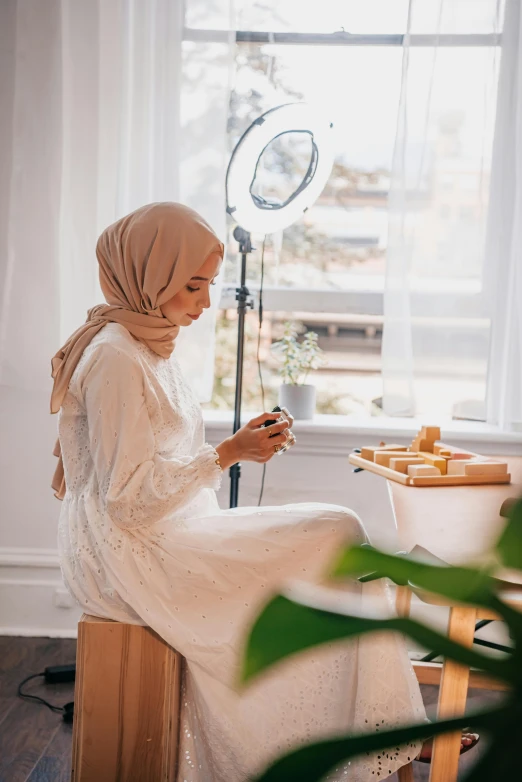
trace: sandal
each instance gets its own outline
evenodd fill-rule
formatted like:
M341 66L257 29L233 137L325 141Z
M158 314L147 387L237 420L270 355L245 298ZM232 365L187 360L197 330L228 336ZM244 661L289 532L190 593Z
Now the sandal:
M479 743L480 737L477 733L472 733L466 729L462 731L463 735L467 734L472 737L472 741L467 745L461 746L459 755L461 756L467 752L472 749ZM423 758L418 755L415 759L415 760L422 763L431 764L432 756Z

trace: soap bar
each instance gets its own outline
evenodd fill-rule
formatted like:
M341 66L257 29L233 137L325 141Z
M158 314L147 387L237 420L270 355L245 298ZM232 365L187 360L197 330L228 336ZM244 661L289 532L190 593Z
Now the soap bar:
M425 461L421 458L413 455L410 457L395 457L390 459L389 466L391 469L406 474L409 466L412 465L423 465Z
M439 476L441 475L440 471L437 467L430 465L424 464L414 465L409 465L407 471L409 476L413 478L416 477L422 477Z
M436 440L440 440L441 435L441 431L440 427L432 426L424 426L421 430L421 436L431 442L435 442Z
M378 446L362 447L360 456L365 459L372 461L374 461L374 456L376 452L388 451L405 452L407 451L407 446L403 446L394 444L387 446Z
M431 453L425 452L420 452L419 454L423 459L425 463L434 466L438 468L441 474L446 474L446 469L447 461L446 459Z
M478 462L473 462L473 460L453 459L447 461L447 475L466 475L466 466Z
M415 438L412 442L411 447L411 451L420 451L433 452L435 440L436 441L440 440L441 434L439 427L429 426L423 426Z
M495 462L481 462L471 462L465 463L465 475L491 475L506 474L508 470L507 463Z
M444 446L440 445L435 445L434 448L434 454L439 456L442 457L451 458L452 453L449 449Z
M388 467L391 459L406 456L406 453L403 451L376 451L374 455L374 460L376 464L382 465Z
M427 452L431 453L430 449L434 447L433 442L426 439L421 438L417 438L411 442L411 450L414 452Z

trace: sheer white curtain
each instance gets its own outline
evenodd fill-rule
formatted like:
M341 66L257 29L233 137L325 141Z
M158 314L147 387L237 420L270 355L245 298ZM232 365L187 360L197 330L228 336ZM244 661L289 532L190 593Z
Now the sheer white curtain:
M486 274L492 300L491 318L492 328L487 400L487 421L506 430L522 430L522 14L519 0L507 0L503 35L496 124L492 168L491 191L486 258Z
M199 210L225 239L224 177L226 162L226 125L233 40L229 0L97 0L3 0L0 4L0 412L3 438L0 447L3 493L2 516L10 532L11 545L44 545L54 547L55 502L49 489L56 418L49 416L50 358L73 330L85 320L87 309L102 300L98 286L95 244L100 231L114 220L144 203L161 200L180 200ZM213 370L215 307L220 293L213 287L214 309L190 329L183 329L178 353L202 401L211 396ZM203 16L210 9L224 32L220 44L184 43L184 12ZM30 520L43 516L48 518L33 531ZM15 526L11 520L26 520Z
M440 420L450 416L484 418L490 325L489 318L490 291L484 281L485 239L500 49L498 45L504 5L496 0L410 0L407 32L404 42L402 86L389 201L389 229L384 311L383 357L384 411L391 415L431 415Z
M101 300L94 249L97 236L106 225L144 203L161 200L180 200L201 211L224 239L224 175L226 160L226 121L232 53L230 36L211 48L208 44L182 45L184 3L165 0L144 3L139 0L63 0L43 4L32 0L6 0L1 9L6 44L2 72L8 97L2 113L8 143L3 145L4 164L0 196L4 221L3 296L0 326L0 378L5 385L49 388L49 352L85 319L86 310ZM179 340L185 347L196 340L201 348L187 367L202 399L209 399L212 385L215 313L210 313ZM44 320L52 335L43 350L40 333L33 325ZM184 6L194 12L209 6L212 0L189 0ZM25 310L32 314L21 324L14 314ZM229 3L219 5L222 19L229 13Z
M182 75L180 113L181 131L179 155L180 200L203 214L218 233L226 246L226 219L225 176L229 157L227 131L229 104L235 58L235 8L232 0L185 0L185 25L195 32L182 44ZM216 344L215 335L217 308L221 296L224 273L217 278L217 285L212 288L212 308L188 329L182 329L176 343L176 355L201 401L211 401ZM198 32L207 29L220 30L219 41L209 41L205 32Z

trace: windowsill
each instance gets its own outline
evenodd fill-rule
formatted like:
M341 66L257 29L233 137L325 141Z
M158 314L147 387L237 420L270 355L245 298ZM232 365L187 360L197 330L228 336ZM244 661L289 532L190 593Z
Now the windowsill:
M301 433L308 441L312 438L318 444L343 440L348 448L353 444L354 436L362 441L368 438L373 441L378 437L385 440L396 439L411 439L423 425L433 423L425 418L395 418L384 416L371 417L363 416L321 415L317 414L313 420L295 421L292 429L296 434ZM522 432L502 432L496 427L482 422L449 420L440 423L443 439L461 446L465 443L474 444L485 444L491 446L503 447L514 454L521 449L516 446L522 446ZM207 431L226 430L231 433L233 422L233 411L204 410L203 415ZM242 414L243 424L258 414L251 412Z

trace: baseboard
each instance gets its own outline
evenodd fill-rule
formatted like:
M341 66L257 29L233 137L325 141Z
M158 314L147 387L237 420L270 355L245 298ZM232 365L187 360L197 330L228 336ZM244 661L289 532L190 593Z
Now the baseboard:
M77 634L77 623L82 613L81 609L72 598L64 586L59 565L58 551L50 549L24 548L15 548L1 547L0 552L0 635L8 636L74 638Z
M77 629L63 629L55 627L49 627L47 630L37 626L32 627L0 626L0 636L22 637L35 638L41 637L50 638L77 639Z

